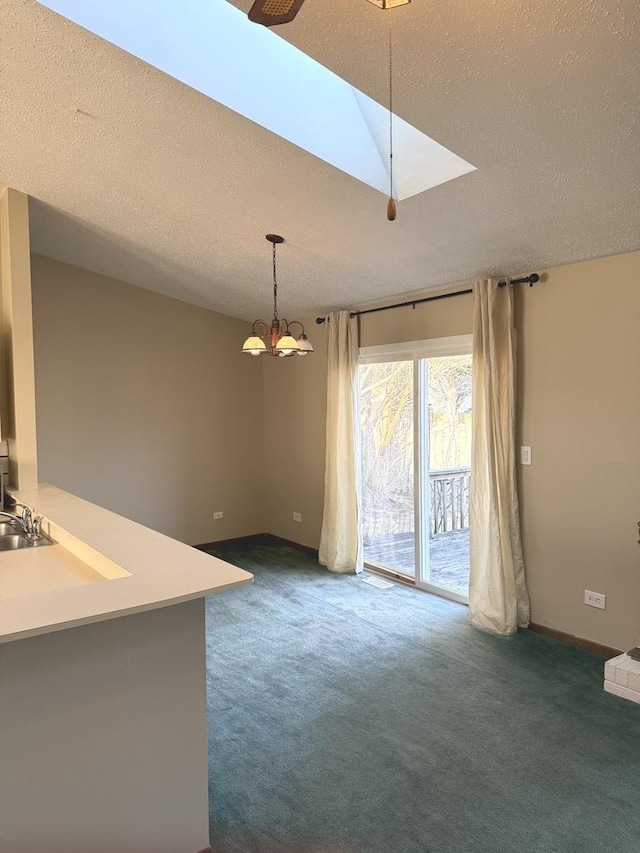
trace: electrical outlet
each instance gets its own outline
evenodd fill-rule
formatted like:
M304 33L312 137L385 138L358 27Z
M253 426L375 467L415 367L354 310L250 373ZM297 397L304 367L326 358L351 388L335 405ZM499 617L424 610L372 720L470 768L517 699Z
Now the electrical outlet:
M223 511L215 511L213 514L213 519L216 520L223 519L224 515Z
M522 465L532 465L531 447L529 446L520 446L520 461Z
M293 512L293 521L296 522L302 522L302 514L298 512Z
M606 595L587 590L584 590L584 603L587 605L604 610L606 607Z

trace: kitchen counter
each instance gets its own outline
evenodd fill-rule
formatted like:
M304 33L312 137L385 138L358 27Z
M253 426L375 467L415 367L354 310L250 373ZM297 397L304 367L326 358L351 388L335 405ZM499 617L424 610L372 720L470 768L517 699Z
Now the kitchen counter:
M106 577L96 571L59 544L54 544L41 547L34 547L0 553L0 602L25 596L82 585L107 581Z
M31 490L9 490L15 499L44 517L43 529L58 545L0 553L0 644L16 640L173 605L252 583L252 574L52 486L43 485Z
M15 498L45 517L43 529L57 544L0 552L0 753L4 772L0 776L0 850L27 853L39 850L134 853L203 853L209 849L207 674L206 637L216 626L206 617L204 596L251 583L251 574L52 486L11 492Z

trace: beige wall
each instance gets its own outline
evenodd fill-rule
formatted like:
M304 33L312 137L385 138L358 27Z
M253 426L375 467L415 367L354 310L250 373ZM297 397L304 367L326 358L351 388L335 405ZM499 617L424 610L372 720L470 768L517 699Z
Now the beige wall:
M637 328L640 317L640 252L548 270L548 279L534 288L519 289L516 296L520 360L518 444L532 445L533 466L520 469L523 537L534 622L620 649L640 643L640 556L636 524L640 517L640 339ZM309 545L318 545L322 507L324 443L326 357L324 329L311 326L317 351L313 363L267 365L265 369L265 453L267 472L286 474L289 492L280 487L267 517L269 531ZM472 331L471 296L463 296L416 307L370 315L361 319L361 341L364 346L468 333ZM607 610L601 611L583 605L584 588L607 594ZM276 428L275 417L287 407L303 417L304 430L296 420ZM309 523L292 524L291 512L308 506Z
M29 219L27 195L8 187L0 196L0 336L0 414L2 439L8 441L10 464L9 477L12 484L21 488L33 488L38 482L34 389L34 371Z
M256 533L264 530L262 376L258 366L240 352L247 324L99 275L38 256L32 256L38 450L41 482L49 482L190 544ZM212 513L222 509L225 519L213 522Z
M315 324L314 317L303 320L307 334L316 349L312 355L283 359L263 357L265 415L264 420L266 530L271 533L313 547L318 547L322 520L325 450L326 388L326 346L327 338L325 328ZM301 512L302 523L293 522L293 512Z
M640 512L640 252L551 269L548 281L519 293L517 316L520 354L519 385L519 443L532 446L532 466L520 468L523 537L533 621L624 650L640 642L640 550L637 526ZM606 611L596 610L583 604L584 588L608 595Z
M360 346L379 346L409 341L470 334L472 330L472 299L470 294L440 300L416 306L369 314L360 317ZM468 286L461 286L452 290L467 289ZM403 296L398 301L406 301Z

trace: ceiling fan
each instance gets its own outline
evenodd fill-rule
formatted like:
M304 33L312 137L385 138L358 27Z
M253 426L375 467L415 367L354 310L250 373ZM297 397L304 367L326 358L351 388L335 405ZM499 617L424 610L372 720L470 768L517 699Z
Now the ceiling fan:
M269 26L285 24L293 21L303 4L305 0L255 0L248 14L248 18L253 22ZM388 9L407 4L412 0L367 0L381 9Z
M248 18L253 22L269 27L288 23L294 20L305 0L255 0L248 14ZM392 48L391 19L389 19L389 183L390 187L387 208L387 219L393 222L396 218L396 203L394 195L393 168L393 94L392 71ZM412 0L367 0L371 3L381 9L386 10L408 4Z

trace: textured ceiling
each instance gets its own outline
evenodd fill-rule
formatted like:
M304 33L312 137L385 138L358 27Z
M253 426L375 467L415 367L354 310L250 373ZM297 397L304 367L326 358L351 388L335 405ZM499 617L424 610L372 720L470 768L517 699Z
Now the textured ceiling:
M0 0L0 182L32 195L32 247L37 252L245 319L270 312L270 248L263 236L269 231L281 233L287 241L278 253L281 313L300 316L490 274L515 273L640 248L639 68L640 14L635 0L416 0L395 12L396 113L477 167L477 171L400 203L397 222L386 222L384 198L377 192L29 0ZM308 0L294 23L277 31L376 100L385 101L386 15L364 0ZM251 2L233 3L246 11Z

